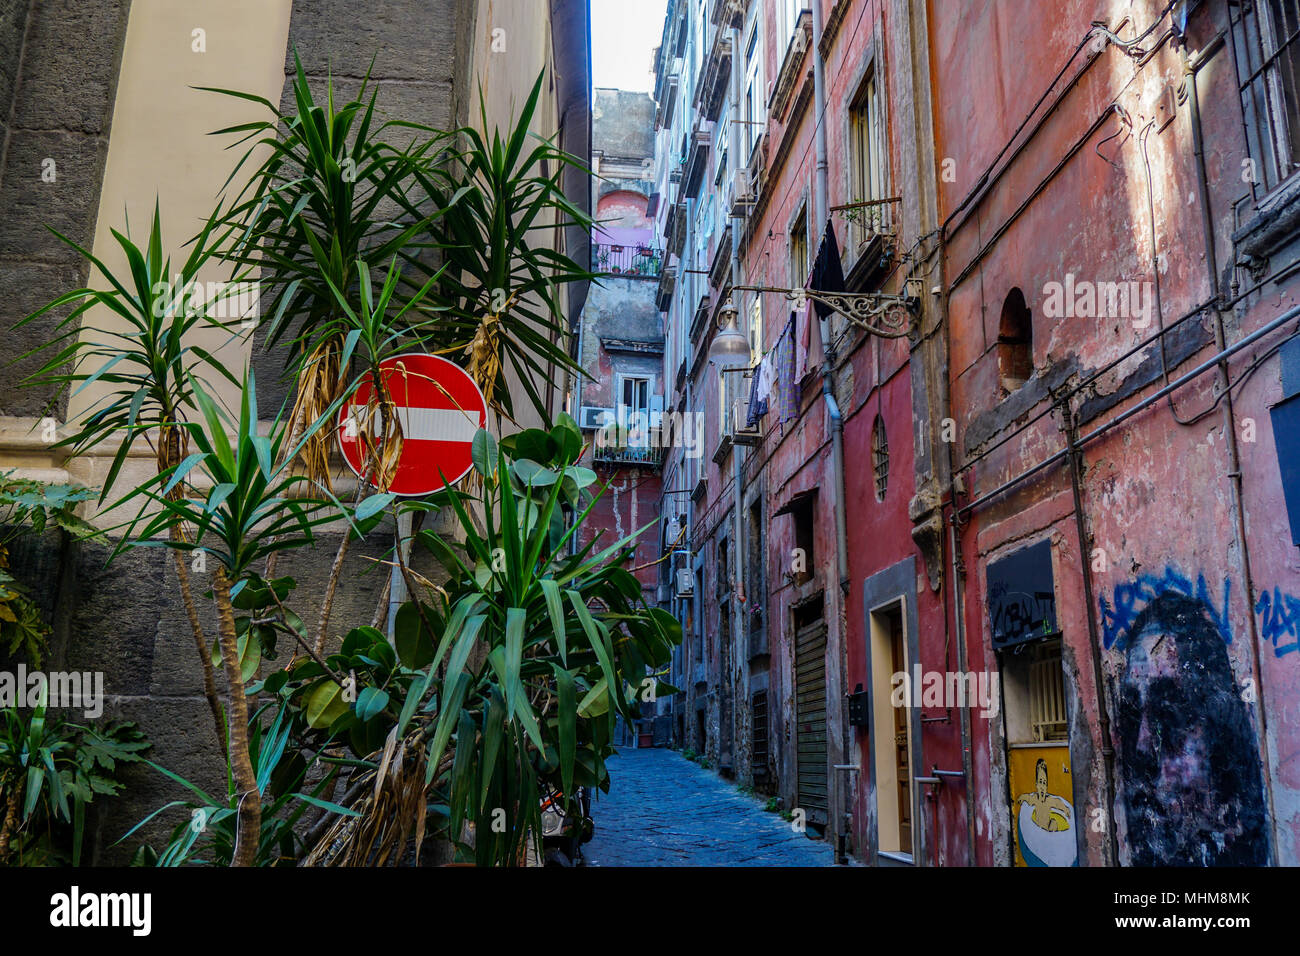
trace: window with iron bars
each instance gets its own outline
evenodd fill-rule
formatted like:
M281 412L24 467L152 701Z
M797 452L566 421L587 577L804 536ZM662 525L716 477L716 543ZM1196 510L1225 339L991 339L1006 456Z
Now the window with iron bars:
M1300 48L1296 42L1300 35L1300 0L1243 0L1232 4L1230 37L1237 73L1249 159L1246 177L1257 201L1271 192L1300 168Z
M1048 742L1068 739L1068 722L1062 660L1062 647L1059 639L1044 643L1034 648L1030 663L1029 682L1030 722L1034 742Z
M887 490L889 467L889 451L883 418L877 414L873 425L872 438L872 453L874 488L877 501L883 501Z

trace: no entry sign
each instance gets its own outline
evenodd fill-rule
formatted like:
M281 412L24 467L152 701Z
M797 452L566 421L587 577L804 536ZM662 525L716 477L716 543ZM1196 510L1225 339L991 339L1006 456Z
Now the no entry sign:
M402 496L421 496L443 489L443 477L452 484L465 476L472 467L471 444L476 431L487 424L486 403L477 385L463 369L446 359L426 354L413 353L389 358L380 363L382 380L397 410L403 437L399 461L389 491ZM375 392L373 378L368 374L340 413L338 427L339 443L346 463L361 478L365 462L359 432L367 414L367 405ZM377 422L368 430L373 434L380 429Z

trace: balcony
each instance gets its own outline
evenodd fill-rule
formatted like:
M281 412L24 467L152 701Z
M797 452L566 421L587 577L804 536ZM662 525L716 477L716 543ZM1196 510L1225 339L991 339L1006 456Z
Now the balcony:
M707 165L711 140L710 123L706 121L697 126L694 132L688 137L684 147L684 160L682 174L683 189L682 196L692 199L698 198Z
M741 27L744 17L745 3L737 0L713 0L710 12L710 22L717 25L723 30L732 27Z
M732 264L732 252L731 243L732 227L729 223L722 233L715 247L714 254L709 270L710 283L715 288L722 288L731 283L730 276L730 271Z
M675 65L673 73L666 77L660 85L661 89L657 102L656 121L656 127L660 129L666 129L671 127L679 91L679 65Z
M669 266L661 270L658 287L656 291L656 308L661 312L667 312L671 305L671 299L676 283L678 266Z
M711 301L710 295L705 294L700 299L694 312L689 329L689 338L692 343L697 343L701 333L706 326L707 319L710 313Z
M663 256L660 250L647 245L630 245L598 244L593 247L594 271L606 275L640 278L656 279L660 276Z
M639 443L634 441L622 447L596 445L593 450L593 461L598 465L621 467L657 468L661 466L664 454L663 448L642 439Z
M716 121L726 97L727 87L730 80L732 53L732 41L727 31L720 29L714 31L714 42L706 57L702 73L698 82L695 100L695 106L701 115L712 121Z
M668 254L680 257L683 253L688 225L685 203L676 203L670 208L666 217L665 230L665 243Z
M772 93L769 105L770 116L783 120L785 110L796 87L805 54L811 43L812 33L811 11L805 10L800 15L784 55Z

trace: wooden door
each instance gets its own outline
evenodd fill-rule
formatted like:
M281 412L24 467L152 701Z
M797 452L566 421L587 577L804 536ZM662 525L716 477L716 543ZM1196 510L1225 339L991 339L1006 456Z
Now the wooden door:
M904 707L894 707L894 740L897 788L899 845L908 853L912 846L911 815L910 737L908 721L908 709ZM890 613L892 667L894 673L907 673L902 617L900 613Z

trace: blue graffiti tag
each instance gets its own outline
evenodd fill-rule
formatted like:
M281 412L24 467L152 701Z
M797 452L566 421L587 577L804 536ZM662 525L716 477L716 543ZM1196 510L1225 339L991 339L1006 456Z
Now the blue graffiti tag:
M1300 599L1292 595L1283 593L1275 586L1271 595L1266 590L1261 594L1255 606L1255 613L1261 617L1260 626L1261 637L1273 643L1275 657L1281 657L1288 653L1300 650ZM1287 637L1292 639L1290 643L1280 644L1280 640Z
M1200 602L1226 644L1232 643L1232 632L1229 614L1230 580L1224 577L1221 611L1216 608L1210 596L1204 574L1198 574L1195 584L1171 567L1166 567L1163 575L1143 574L1128 583L1116 585L1113 595L1113 602L1108 602L1104 596L1099 598L1104 647L1109 650L1120 638L1125 636L1145 606L1161 595L1172 593L1195 599Z

